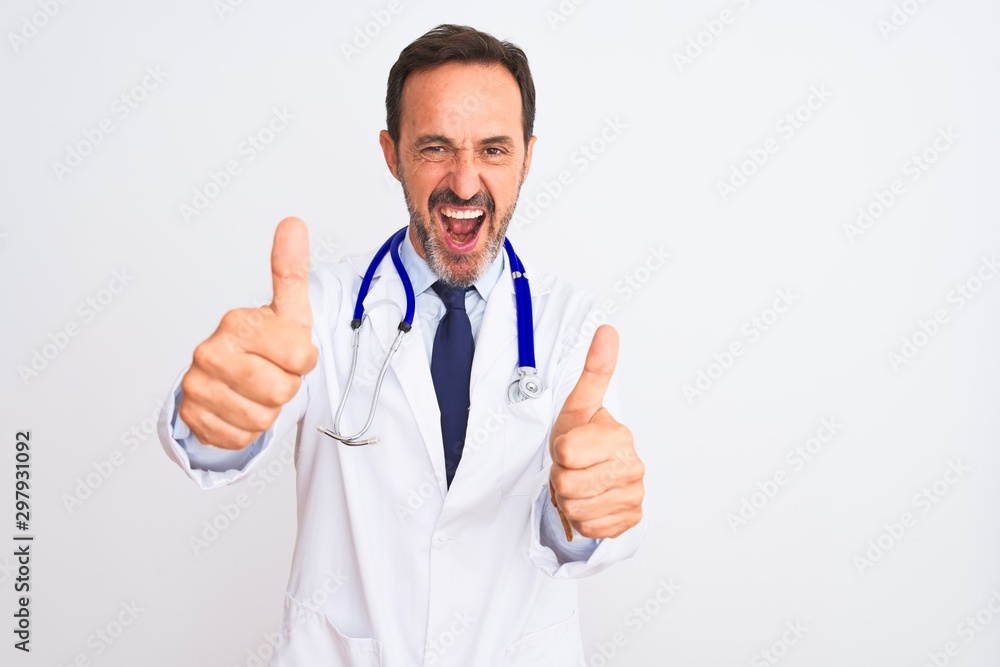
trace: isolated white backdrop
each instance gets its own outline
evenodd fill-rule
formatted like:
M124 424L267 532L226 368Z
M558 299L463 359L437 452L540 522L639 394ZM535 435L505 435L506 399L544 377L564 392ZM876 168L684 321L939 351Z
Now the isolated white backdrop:
M291 214L307 220L319 261L371 247L406 220L400 190L388 181L378 144L387 71L404 45L439 22L467 23L519 43L530 56L538 90L538 144L512 237L529 266L556 273L612 301L623 346L617 378L620 418L631 426L647 466L649 534L638 557L580 585L588 665L760 665L768 648L787 666L945 664L982 667L1000 662L1000 575L1000 411L1000 280L983 280L1000 250L996 186L1000 6L992 2L725 0L698 3L414 2L387 3L243 2L93 3L16 0L3 6L0 264L3 346L0 507L12 524L14 431L31 429L33 449L33 652L13 650L13 547L0 549L2 664L49 665L253 665L277 626L294 535L294 472L276 463L274 483L200 492L166 459L149 426L171 382L227 308L261 304L269 298L268 252L275 223ZM251 500L231 526L196 554L189 540L242 492ZM189 221L180 212L231 159L241 172ZM276 108L294 117L252 161L240 144L267 125ZM55 166L102 124L113 129L68 172ZM826 418L842 426L807 462L787 453L808 444ZM124 604L142 611L110 645L97 633L116 632ZM774 323L767 311L781 289L793 303ZM366 26L375 37L348 58L344 50ZM672 255L657 271L643 270L652 248ZM882 214L851 233L860 206L877 213ZM702 395L684 396L703 370ZM737 340L743 353L729 360L724 352ZM680 588L665 603L664 582ZM718 182L737 184L724 198Z

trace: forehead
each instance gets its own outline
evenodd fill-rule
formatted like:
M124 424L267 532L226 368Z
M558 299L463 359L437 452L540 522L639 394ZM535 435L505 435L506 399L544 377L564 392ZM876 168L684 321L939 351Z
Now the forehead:
M439 134L452 137L465 135L480 136L508 135L515 138L521 136L521 97L517 83L512 74L502 65L489 65L449 62L430 69L417 71L408 76L403 87L400 131L402 136L411 135L410 139L425 134Z

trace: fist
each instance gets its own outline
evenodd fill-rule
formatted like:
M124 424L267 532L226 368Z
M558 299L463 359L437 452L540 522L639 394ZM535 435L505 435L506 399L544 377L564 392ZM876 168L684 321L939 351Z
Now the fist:
M558 510L568 539L572 540L572 529L585 537L598 538L616 537L640 521L642 512L644 465L635 452L632 435L628 428L616 421L602 404L616 364L618 351L618 334L612 327L603 324L595 333L580 379L567 398L557 418L550 435L550 453L553 462L550 473L550 492L552 501Z
M312 318L308 293L308 229L298 218L286 218L276 228L271 257L273 296L271 304L255 309L236 309L226 313L216 331L194 350L192 365L181 381L183 396L177 412L201 443L228 449L242 449L253 442L274 423L282 406L291 400L299 390L303 376L314 368L318 358L318 351L311 341Z

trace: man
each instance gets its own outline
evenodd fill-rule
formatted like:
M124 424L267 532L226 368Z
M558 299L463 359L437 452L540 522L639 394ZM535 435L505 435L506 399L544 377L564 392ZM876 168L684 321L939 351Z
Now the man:
M160 434L168 454L205 489L248 476L268 448L299 422L296 456L299 527L280 640L271 665L577 665L583 660L574 580L634 554L642 533L643 466L634 449L631 434L601 406L617 358L617 333L601 326L589 348L579 335L593 300L538 272L531 272L531 302L540 396L517 402L508 399L508 388L518 374L517 310L511 263L501 249L521 184L531 168L535 90L523 51L468 27L441 25L407 46L389 74L386 126L379 139L389 170L402 184L411 219L398 253L416 294L417 317L385 376L369 436L378 435L378 444L350 447L317 431L332 426L354 434L367 419L375 383L355 383L341 419L335 419L352 366L354 306L371 254L308 274L308 239L304 222L288 217L276 229L271 261L274 293L270 306L229 311L214 334L195 349L192 365L172 392L161 419ZM380 367L396 336L400 312L383 302L407 303L400 276L388 259L377 268L360 334L359 365ZM319 596L332 569L347 573L335 594Z

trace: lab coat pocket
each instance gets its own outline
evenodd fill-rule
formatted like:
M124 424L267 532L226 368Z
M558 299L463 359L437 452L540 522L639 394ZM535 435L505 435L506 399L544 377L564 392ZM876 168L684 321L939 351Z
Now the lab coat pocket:
M553 393L550 388L546 388L541 395L536 398L510 404L504 404L504 441L503 472L501 481L502 497L521 496L529 496L538 492L532 488L532 483L545 463L548 444L548 435L554 419L553 404Z
M525 634L517 641L507 646L503 667L574 667L584 661L576 608L569 617L539 630Z
M286 593L284 614L281 637L276 643L270 667L300 667L304 665L323 665L327 667L381 667L381 644L372 638L356 638L348 637L335 628L323 611L302 602Z

